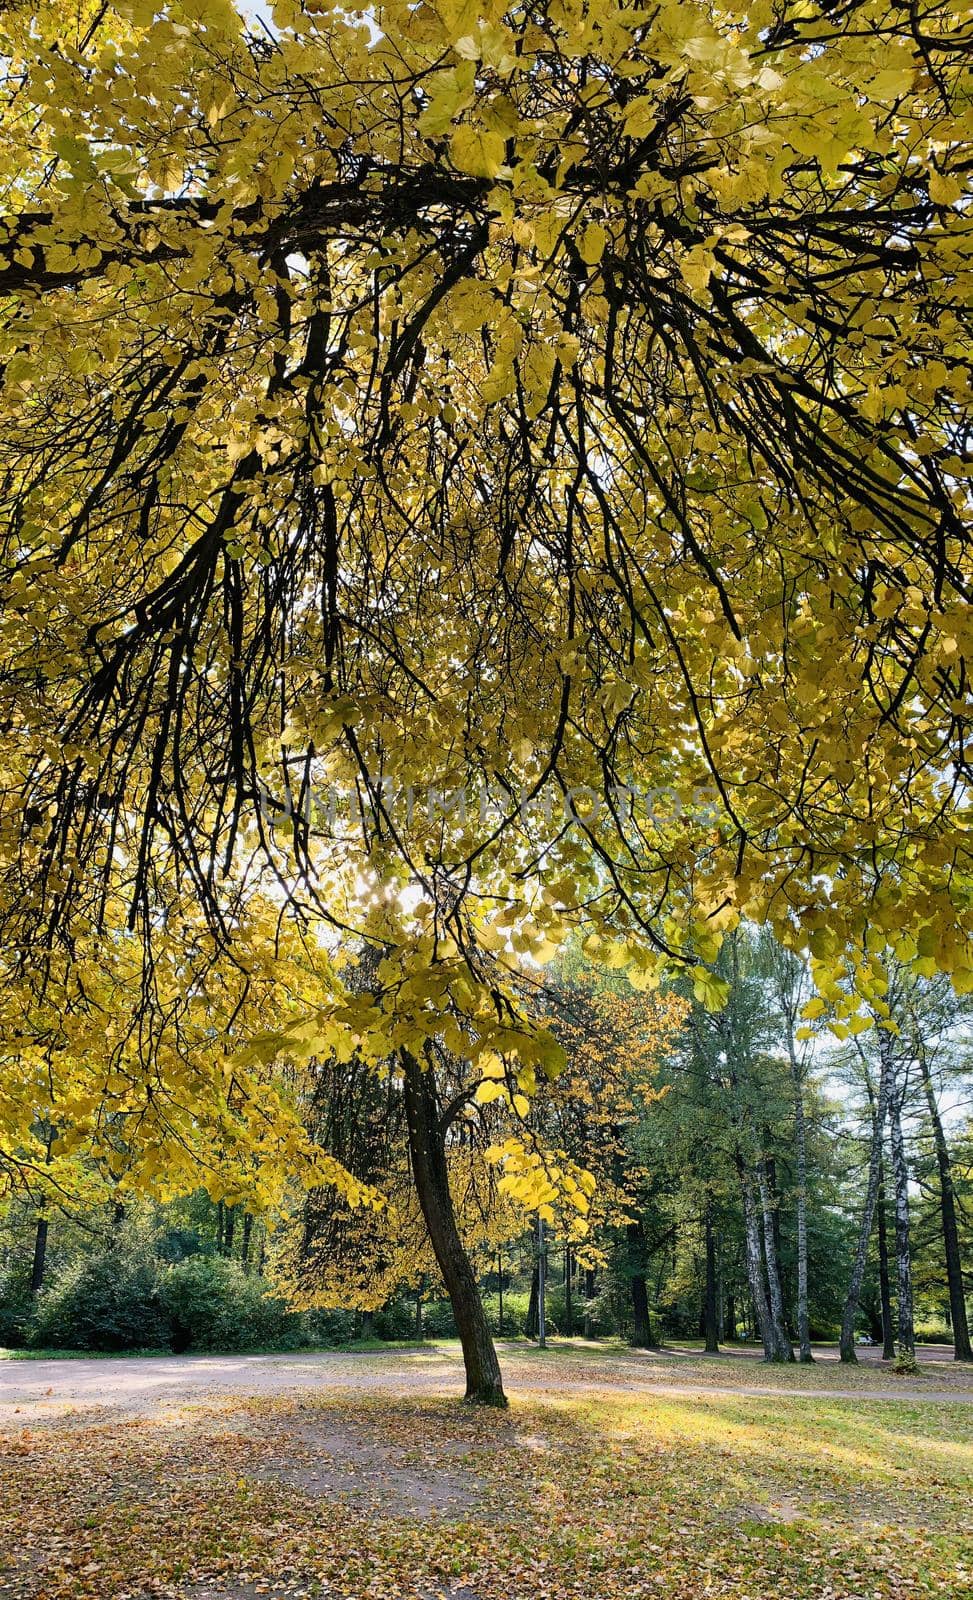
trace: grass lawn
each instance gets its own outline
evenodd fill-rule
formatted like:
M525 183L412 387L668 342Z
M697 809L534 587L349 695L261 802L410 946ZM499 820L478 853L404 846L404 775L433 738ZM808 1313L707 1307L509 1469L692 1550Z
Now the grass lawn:
M973 1597L973 1405L828 1396L833 1374L807 1375L822 1391L806 1395L632 1393L589 1364L590 1383L559 1394L556 1381L566 1364L556 1358L534 1390L527 1360L508 1413L478 1412L437 1396L341 1391L182 1404L128 1419L82 1412L21 1427L8 1413L0 1469L0 1594L23 1600L124 1600L327 1596L331 1600L612 1600L643 1595L677 1600L869 1600ZM752 1381L750 1363L725 1364L724 1380Z

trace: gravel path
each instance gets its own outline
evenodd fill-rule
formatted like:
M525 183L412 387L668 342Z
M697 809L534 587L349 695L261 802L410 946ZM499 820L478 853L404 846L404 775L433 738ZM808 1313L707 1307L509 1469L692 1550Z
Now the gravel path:
M441 1345L387 1353L327 1352L49 1360L0 1362L0 1422L16 1426L93 1408L128 1416L147 1416L165 1410L231 1396L278 1395L297 1391L456 1394L462 1390L462 1369L457 1346ZM826 1397L847 1400L973 1403L973 1371L952 1365L941 1352L923 1352L924 1377L900 1380L878 1366L877 1352L863 1351L860 1369L841 1369L833 1351L822 1349L814 1369L759 1367L750 1351L708 1359L694 1352L610 1353L582 1347L560 1348L547 1357L523 1345L501 1345L506 1387L512 1396L603 1389L677 1395Z

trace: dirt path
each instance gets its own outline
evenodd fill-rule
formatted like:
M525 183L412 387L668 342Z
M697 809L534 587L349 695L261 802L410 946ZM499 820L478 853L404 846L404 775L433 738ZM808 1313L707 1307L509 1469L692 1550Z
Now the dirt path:
M300 1391L455 1394L463 1387L459 1351L455 1346L442 1345L385 1353L328 1352L103 1359L63 1359L0 1363L0 1423L19 1425L93 1408L127 1416L149 1416L163 1410L226 1396L279 1395ZM600 1388L673 1395L826 1397L843 1400L973 1403L973 1373L938 1359L938 1352L923 1354L923 1378L895 1379L866 1351L859 1369L840 1368L832 1352L823 1349L814 1369L768 1369L756 1364L749 1352L708 1359L693 1352L627 1353L561 1346L546 1356L523 1345L501 1346L507 1390L513 1396Z

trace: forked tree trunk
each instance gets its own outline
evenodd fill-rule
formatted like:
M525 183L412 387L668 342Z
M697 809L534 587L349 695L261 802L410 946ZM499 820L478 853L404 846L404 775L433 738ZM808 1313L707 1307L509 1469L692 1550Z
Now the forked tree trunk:
M928 1066L924 1052L919 1052L919 1065L934 1138L940 1186L940 1206L955 1357L959 1361L973 1361L969 1325L965 1300L951 1160Z
M783 1359L777 1355L775 1334L764 1277L759 1221L752 1176L747 1169L742 1157L738 1153L736 1159L743 1206L747 1273L753 1308L755 1331L759 1333L763 1345L765 1361Z
M894 1049L892 1037L886 1030L881 1030L879 1040L880 1075L877 1102L875 1107L866 1194L859 1230L857 1246L843 1312L840 1342L840 1360L845 1363L857 1363L855 1344L855 1322L858 1310L877 1195L885 1124L888 1112Z
M705 1238L705 1284L704 1307L704 1327L705 1349L707 1353L719 1353L719 1336L717 1294L716 1254L715 1241L712 1223L712 1207L707 1201L704 1218Z
M778 1244L778 1232L775 1226L776 1211L771 1198L765 1163L762 1158L757 1164L757 1178L763 1216L764 1234L764 1243L770 1310L773 1327L774 1360L794 1362L794 1354L787 1331L781 1283Z
M905 1087L896 1083L890 1094L890 1129L895 1201L895 1239L898 1297L898 1351L914 1356L915 1345L913 1289L912 1285L910 1223L908 1192L908 1172L901 1118Z
M499 1363L473 1269L458 1231L450 1190L444 1137L433 1075L405 1048L401 1053L410 1153L418 1197L432 1246L448 1293L461 1343L466 1373L466 1400L471 1403L503 1407L506 1403Z

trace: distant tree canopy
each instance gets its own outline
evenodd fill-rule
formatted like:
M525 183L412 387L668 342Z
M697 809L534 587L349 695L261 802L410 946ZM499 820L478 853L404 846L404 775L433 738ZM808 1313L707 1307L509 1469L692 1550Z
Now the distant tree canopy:
M13 1044L42 1084L65 1062L59 991L92 1022L86 970L100 982L136 940L144 985L164 948L176 989L187 936L235 972L211 1022L232 1043L256 998L245 930L261 928L261 974L284 922L312 991L289 990L249 1062L337 1049L402 1066L414 1164L454 1103L429 1076L433 1045L459 1060L501 1057L509 1108L559 1059L524 999L524 957L541 963L580 921L595 953L650 987L667 961L688 963L700 998L718 1004L726 984L709 970L724 932L748 915L813 951L825 1000L847 1018L883 1007L882 952L973 986L968 802L972 559L967 533L969 228L962 187L969 163L963 20L949 4L905 11L882 0L635 7L565 0L506 9L490 0L407 0L356 13L320 0L279 0L259 26L226 0L124 0L117 5L57 3L3 8L0 502L0 928L16 999ZM351 995L320 955L319 929L335 942L358 936L378 957L369 993ZM219 1118L272 1092L230 1070L205 1089ZM120 1047L145 1100L161 1056L136 1027Z

